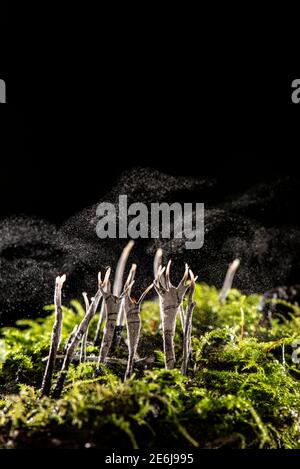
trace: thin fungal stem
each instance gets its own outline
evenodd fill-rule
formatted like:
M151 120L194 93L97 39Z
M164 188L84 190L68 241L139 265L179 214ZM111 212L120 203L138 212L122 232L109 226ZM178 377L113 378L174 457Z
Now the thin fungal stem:
M140 314L142 302L149 291L153 288L153 283L143 292L138 301L135 301L131 296L131 290L133 283L132 279L133 277L131 272L128 277L127 281L125 285L131 285L126 294L124 298L123 303L126 319L127 332L128 346L128 358L127 367L124 379L126 380L132 375L135 358L140 337L141 327L141 318ZM135 268L134 273L135 275Z
M100 303L101 301L101 306L99 314L99 319L98 319L96 331L94 339L94 345L98 345L99 340L102 326L105 316L105 304L103 300L103 298L101 298Z
M225 278L219 297L220 303L224 304L226 299L229 292L232 287L234 277L238 268L240 264L240 259L236 259L229 265Z
M169 289L173 286L172 285L170 279L170 272L171 260L168 261L170 262L168 262L165 274L166 282L166 288Z
M73 329L67 340L67 341L64 347L64 352L65 354L69 346L76 334L78 328L78 324L76 324Z
M153 267L154 279L156 279L157 278L159 269L162 263L163 251L160 247L156 251L154 259ZM158 329L161 330L162 328L161 305L160 304L159 311L159 320ZM159 305L161 300L158 296L159 303Z
M43 395L49 396L51 389L51 384L53 372L55 365L57 353L59 346L61 338L62 318L62 307L61 294L63 285L66 279L66 274L61 277L57 276L56 280L54 297L55 311L55 318L53 327L52 332L51 341L48 359L43 379L40 396L45 396Z
M191 353L191 341L192 323L193 311L196 304L194 300L195 287L195 283L196 279L193 273L190 269L189 271L191 282L189 286L189 294L187 307L186 309L184 334L183 347L183 359L181 371L182 374L185 375L187 374L188 365Z
M136 264L132 264L128 277L124 286L125 289L130 283L134 281L136 272L137 266ZM121 307L119 317L117 321L117 325L123 327L124 323L125 316L125 312L123 307Z
M84 335L83 336L81 343L80 358L80 363L85 362L86 362L86 346L89 328L89 324ZM86 291L82 293L85 303L85 314L86 314L88 310L90 305Z
M183 305L181 303L180 308L180 319L183 332L184 332L185 328L185 323L186 319Z
M123 277L127 262L129 256L132 249L134 245L134 241L130 240L123 250L118 262L113 286L113 295L118 296L120 295L122 291Z
M101 273L99 273L98 281L99 285L99 288L94 298L93 298L85 315L78 327L76 333L70 342L66 352L62 367L55 386L53 393L53 397L59 398L62 392L67 373L77 348L83 337L88 327L91 320L94 316L99 303L100 299L102 295L101 280ZM104 283L110 275L110 268L108 268L105 276Z
M160 248L158 248L155 255L154 260L153 268L154 278L156 278L158 273L158 270L162 263L163 250Z

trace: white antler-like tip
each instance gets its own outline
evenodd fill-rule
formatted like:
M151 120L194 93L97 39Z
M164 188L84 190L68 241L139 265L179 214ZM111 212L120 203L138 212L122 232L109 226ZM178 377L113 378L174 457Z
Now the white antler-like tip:
M195 281L195 277L191 269L189 269L189 273L191 281L192 282L194 283Z
M106 271L105 276L103 283L105 285L107 284L111 273L111 267L108 266Z
M56 284L60 286L61 289L66 279L66 275L65 274L62 276L57 276L56 279Z
M239 260L238 258L234 260L231 266L232 268L236 270L238 268L240 264L240 258Z
M83 296L86 308L86 310L87 310L89 306L89 302L87 293L86 292L82 292L82 296Z

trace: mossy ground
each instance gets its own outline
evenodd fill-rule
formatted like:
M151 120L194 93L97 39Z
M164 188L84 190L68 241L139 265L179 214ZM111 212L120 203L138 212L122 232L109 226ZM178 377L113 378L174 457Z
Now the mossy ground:
M96 448L149 448L154 449L171 447L182 448L300 448L300 365L292 362L292 342L300 336L300 312L298 307L285 304L286 314L273 320L273 328L269 330L258 325L262 315L257 311L260 295L245 296L236 290L231 290L224 306L219 303L217 289L201 284L196 287L196 304L193 321L193 351L190 369L187 378L180 374L182 343L181 326L178 322L176 337L177 369L164 371L161 333L158 329L159 308L157 303L145 302L142 309L143 331L138 352L140 358L148 357L137 364L135 376L123 383L127 350L124 341L114 355L121 360L107 365L97 372L95 362L80 364L72 363L62 397L58 401L47 397L39 398L39 390L42 380L54 317L52 305L47 308L49 315L40 319L19 321L15 328L2 328L0 342L0 448L41 447ZM81 303L74 301L69 308L64 308L61 354L68 335L84 313ZM90 326L90 338L94 337L97 315ZM245 320L244 335L241 331L241 307L244 312ZM98 349L89 344L88 355L98 354ZM61 364L58 360L56 374Z

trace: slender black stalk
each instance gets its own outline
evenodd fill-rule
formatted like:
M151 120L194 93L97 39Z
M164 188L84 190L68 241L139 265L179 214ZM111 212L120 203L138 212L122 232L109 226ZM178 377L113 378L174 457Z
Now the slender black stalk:
M51 341L48 359L43 379L40 396L49 396L51 389L51 384L53 372L55 366L57 351L58 350L61 338L62 318L62 312L61 293L63 285L67 276L63 275L62 277L57 277L56 281L54 298L55 310L55 319L52 332Z

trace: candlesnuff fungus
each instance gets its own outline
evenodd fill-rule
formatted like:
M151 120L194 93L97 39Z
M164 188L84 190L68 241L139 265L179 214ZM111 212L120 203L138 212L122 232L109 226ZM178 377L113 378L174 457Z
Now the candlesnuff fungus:
M158 248L156 251L154 259L153 268L154 274L154 278L158 277L157 276L159 267L162 265L162 261L163 251L161 248Z
M156 278L157 277L159 268L162 264L163 250L160 248L159 247L156 251L154 259L153 268L154 278ZM160 314L159 319L159 323L158 327L160 331L162 329L162 327L161 308L160 306L159 310L159 314ZM159 303L160 301L160 296L159 298Z
M121 294L123 285L123 277L128 258L131 251L134 245L134 241L130 240L123 250L118 262L116 269L116 271L113 286L113 295L118 296Z
M80 358L80 363L85 362L86 362L86 345L88 334L89 328L89 324L84 335L83 336L81 343ZM85 314L86 314L88 310L90 305L86 291L82 293L85 303Z
M128 258L132 249L134 245L134 241L130 240L125 247L122 252L117 265L114 281L113 288L113 293L115 296L119 296L122 290L123 280L124 273ZM122 316L122 311L121 311L118 319L119 323L115 329L115 336L113 341L114 343L114 349L119 343L122 335L123 329L123 324L124 320ZM98 322L95 336L94 340L94 344L97 345L100 335L101 327L104 320L105 314L105 305L103 300Z
M224 303L228 294L229 290L231 289L234 277L238 268L240 264L240 260L239 259L235 259L229 266L226 275L221 291L219 297L220 303Z
M132 286L132 284L126 286L121 294L117 296L111 293L111 285L109 281L109 276L106 276L105 281L100 286L100 290L102 294L105 304L105 309L106 321L101 344L100 351L98 359L98 366L100 363L104 363L107 356L113 340L116 323L120 307L122 300Z
M184 309L183 304L181 304L179 309L180 315L180 319L183 332L184 332L185 327L185 323L186 319Z
M102 285L106 284L108 280L110 273L110 268L108 268L106 272L105 278L103 284L101 282L101 272L98 278L99 288L94 298L93 298L85 315L78 327L76 333L71 341L67 349L64 359L63 363L62 368L59 375L53 392L53 397L60 397L66 377L66 375L78 346L87 330L88 327L91 320L94 316L96 312L100 299L102 295Z
M101 307L99 315L99 319L98 319L96 331L94 339L94 345L98 345L98 342L100 337L101 327L104 320L105 312L105 305L102 297L100 301L101 303Z
M165 359L165 365L166 369L170 369L174 368L175 362L174 339L176 324L176 317L185 295L189 286L186 282L189 275L189 269L186 263L184 275L182 279L176 287L171 284L170 277L170 269L171 261L169 261L167 267L167 268L160 266L158 270L158 274L154 281L154 286L160 298L160 303L163 326L163 336Z
M67 341L64 347L64 352L65 354L69 346L76 334L78 328L78 324L76 324L73 329L67 340Z
M188 366L189 359L191 354L191 343L192 321L193 311L196 304L193 298L195 291L195 284L197 277L195 279L193 272L189 270L191 281L189 286L189 290L188 303L186 309L184 329L183 346L183 359L181 371L182 375L186 375ZM183 310L183 305L182 308Z
M123 250L117 265L114 281L113 288L113 294L118 297L121 293L123 285L123 279L124 273L128 258L132 249L134 245L134 241L130 240ZM111 351L112 353L120 343L124 328L124 311L122 306L119 311L112 344L111 347Z
M52 332L51 341L48 359L42 383L41 392L41 396L50 394L52 376L55 364L57 352L60 342L61 338L62 318L62 310L61 293L63 285L66 279L66 275L56 277L54 300L55 308L55 319Z
M135 273L137 265L133 264L124 288L128 290L123 300L123 305L126 318L128 349L129 354L128 357L127 367L125 375L125 380L131 376L133 369L134 361L136 354L140 336L141 328L141 319L140 315L141 305L143 300L149 291L153 288L153 283L143 292L138 301L135 301L131 296L131 291L134 280ZM127 289L128 285L130 287Z

